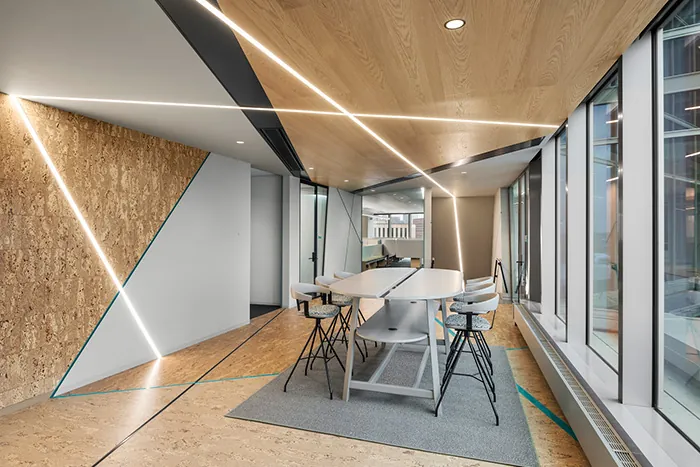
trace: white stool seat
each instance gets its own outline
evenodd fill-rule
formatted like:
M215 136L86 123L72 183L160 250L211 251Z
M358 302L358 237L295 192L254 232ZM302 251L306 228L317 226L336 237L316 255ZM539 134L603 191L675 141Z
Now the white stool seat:
M467 320L467 316L464 314L453 314L448 316L445 323L448 328L466 331ZM478 331L488 331L491 327L489 322L485 318L478 316L472 316L472 325L471 330Z
M463 302L471 301L471 298L476 295L491 293L495 292L495 284L491 283L487 283L476 287L471 287L467 286L466 290L453 298L454 301Z
M316 285L327 287L334 283L339 281L340 279L335 278L330 276L317 276L315 280Z
M335 305L313 305L309 307L308 316L311 318L318 318L322 319L335 317L339 312L339 307Z
M334 273L334 277L338 279L345 279L355 275L355 273L348 272L342 271L337 271Z

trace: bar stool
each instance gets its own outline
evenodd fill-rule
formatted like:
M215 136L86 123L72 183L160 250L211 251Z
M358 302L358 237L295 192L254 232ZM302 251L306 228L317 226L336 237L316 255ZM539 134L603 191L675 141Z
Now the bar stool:
M488 283L493 283L494 281L492 276L484 276L479 278L467 279L465 282L467 286L474 285L478 285Z
M340 309L338 306L330 304L310 305L311 300L314 298L314 294L326 294L331 291L325 288L316 285L306 284L295 284L291 286L291 294L298 302L303 304L303 311L306 318L315 319L315 325L288 377L284 386L284 392L287 392L287 386L293 374L301 360L306 360L305 372L305 376L308 375L309 363L313 363L318 355L318 351L311 357L317 335L319 340L329 389L330 399L333 399L333 395L327 362L334 357L345 372L345 368L333 347L327 332L323 328L321 321L328 318L333 318L330 328L334 327L339 315ZM304 357L308 346L308 355Z
M348 278L353 276L357 274L349 272L341 271L337 271L333 274L335 278L340 280Z
M350 331L350 323L352 302L352 298L341 294L333 294L330 290L330 285L341 280L330 276L318 276L315 280L316 284L325 288L328 290L328 297L327 302L338 306L341 310L339 317L340 319L340 325L338 331L333 334L335 328L331 328L332 345L341 337L341 342L345 343L346 347L348 342L347 335ZM365 352L363 353L358 341L356 339L355 344L360 353L363 363L367 357L366 341L364 344ZM359 310L358 324L364 323L364 317ZM348 311L343 316L342 307L348 307Z
M454 297L453 296L453 300L459 302L466 302L470 301L472 296L488 293L494 293L496 289L496 285L493 283L484 283L486 284L473 285L467 284L463 292Z
M457 307L460 311L447 317L445 323L447 327L456 331L446 362L446 367L441 386L441 394L435 412L437 416L439 406L442 401L453 375L472 377L482 383L496 419L496 425L499 426L499 417L495 405L496 399L495 384L487 368L485 351L476 335L491 328L491 324L481 316L473 316L487 313L498 309L499 295L495 293L475 295L471 303L462 303ZM479 375L474 374L458 373L455 370L465 345L468 344ZM476 343L476 347L472 342L472 338Z

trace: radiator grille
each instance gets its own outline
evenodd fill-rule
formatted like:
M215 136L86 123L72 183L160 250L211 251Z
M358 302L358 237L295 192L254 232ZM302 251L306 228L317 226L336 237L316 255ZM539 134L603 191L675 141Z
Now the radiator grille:
M521 314L528 323L541 344L544 351L548 356L561 376L568 385L578 402L589 417L605 442L614 455L618 465L625 467L641 467L641 465L621 438L608 421L561 357L559 353L552 345L539 326L529 313L521 309Z

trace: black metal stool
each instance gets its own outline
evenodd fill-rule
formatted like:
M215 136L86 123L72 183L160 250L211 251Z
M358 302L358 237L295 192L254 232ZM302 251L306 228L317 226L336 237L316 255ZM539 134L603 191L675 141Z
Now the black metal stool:
M309 366L314 362L321 351L326 374L330 397L332 400L333 394L327 362L335 358L343 370L345 369L333 346L328 332L323 329L322 320L332 318L330 329L334 328L338 318L340 310L338 306L330 304L310 305L310 302L313 298L313 294L328 294L329 290L320 286L308 284L296 284L291 287L292 297L302 304L305 317L315 319L315 325L307 340L284 385L284 391L286 392L288 383L301 360L306 360L305 375L308 375ZM317 336L320 346L312 356ZM308 356L304 355L308 347Z
M447 357L445 372L442 380L440 397L435 412L437 417L438 409L445 395L451 379L454 375L471 377L481 382L487 394L492 409L496 419L496 425L499 425L499 417L495 406L496 398L495 383L493 379L493 367L490 358L490 351L481 332L491 330L491 324L482 317L473 315L485 314L498 308L499 296L495 293L470 296L470 302L455 302L450 310L457 312L448 316L445 323L448 329L456 330L456 335L450 347L450 351ZM455 370L465 346L467 343L477 368L477 374L457 373Z

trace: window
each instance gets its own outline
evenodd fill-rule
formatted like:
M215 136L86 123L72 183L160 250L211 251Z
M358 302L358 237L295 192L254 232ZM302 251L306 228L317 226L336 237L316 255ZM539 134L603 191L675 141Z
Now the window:
M662 111L663 119L661 141L658 168L663 171L663 178L658 193L663 203L663 211L658 217L663 223L659 228L658 233L663 242L658 245L663 273L660 277L659 320L659 350L657 408L696 444L700 446L700 245L695 214L700 207L700 199L697 194L700 179L700 1L685 1L674 11L657 35L657 68L662 81L656 92L663 97Z
M411 232L410 233L410 238L420 239L424 239L424 214L411 214L410 217L411 218L410 225Z
M511 276L512 280L513 300L518 301L522 298L527 298L527 262L528 256L527 233L527 208L528 196L527 169L510 188L510 203L511 207L510 211L511 235Z
M556 140L556 147L557 151L556 158L556 202L557 206L556 241L556 275L557 279L556 290L556 314L565 324L567 317L567 207L567 135L566 127Z
M392 233L391 238L408 238L409 222L409 214L392 214L390 218Z
M621 155L618 135L622 124L618 116L619 108L619 80L616 72L594 96L588 105L589 131L589 220L589 255L588 262L589 287L588 308L588 343L616 372L619 367L619 324L621 293L621 272L619 228L621 224L620 219L620 199Z

